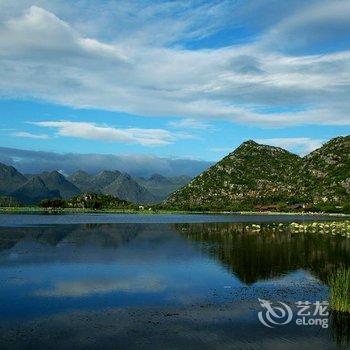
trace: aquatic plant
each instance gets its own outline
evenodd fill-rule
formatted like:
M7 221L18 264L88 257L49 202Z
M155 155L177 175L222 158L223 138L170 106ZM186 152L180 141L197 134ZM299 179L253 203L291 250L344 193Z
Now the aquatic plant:
M318 222L296 223L294 222L289 225L290 230L294 233L303 232L308 232L324 234L339 235L350 238L350 221L346 220L342 221L322 222Z
M334 271L329 278L330 294L330 305L333 310L341 312L350 313L350 268L342 267Z

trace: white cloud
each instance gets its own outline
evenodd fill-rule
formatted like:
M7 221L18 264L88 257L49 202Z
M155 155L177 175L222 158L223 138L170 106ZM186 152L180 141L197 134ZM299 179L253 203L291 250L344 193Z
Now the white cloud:
M338 43L342 43L346 40L349 45L350 41L349 38L350 24L349 20L350 14L350 2L341 0L333 0L331 1L320 1L316 3L311 3L305 7L303 11L299 11L283 20L267 32L266 36L264 39L264 44L274 45L276 48L292 52L297 52L303 49L308 49L318 45L318 50L324 51L328 49L330 44L336 47Z
M261 139L257 139L256 142L269 145L280 147L300 154L305 155L322 146L323 140L307 138L308 137L300 137L298 138L277 138Z
M119 128L111 127L103 125L98 125L94 123L65 121L44 121L40 122L33 122L32 124L42 127L56 129L58 136L72 137L84 139L114 142L137 143L146 146L162 146L171 143L180 138L189 138L192 136L182 133L173 133L167 130L161 129Z
M190 120L208 118L217 118L267 127L307 124L350 125L350 51L337 52L324 55L287 55L282 51L275 53L275 38L284 43L290 43L288 36L302 21L305 31L316 27L311 23L335 23L349 12L349 6L344 2L337 1L335 10L327 17L324 3L312 5L313 11L295 12L274 27L256 43L217 49L190 50L178 45L180 40L199 39L208 35L220 27L220 19L226 18L230 2L214 2L208 5L194 6L194 1L189 3L180 1L153 4L136 1L123 2L122 6L113 1L113 8L119 10L121 27L119 35L112 25L114 40L102 40L98 29L93 30L77 20L78 16L69 16L54 2L41 1L42 5L62 13L65 20L59 18L53 13L37 6L30 7L24 14L8 15L0 26L0 95L11 96L33 97L81 108L91 107L146 116L160 117L164 116L181 117ZM169 142L169 138L162 133L162 142ZM99 38L88 37L83 31L94 34ZM310 32L308 44L313 40ZM103 19L108 14L99 13ZM96 22L105 28L101 22L96 18ZM135 22L132 15L136 9ZM328 30L327 35L333 34Z
M212 125L203 121L197 119L191 118L187 118L185 119L181 119L174 121L172 121L168 123L171 127L179 129L193 129L204 130L212 128Z
M35 134L27 132L21 131L23 132L15 132L11 134L13 136L22 138L26 138L37 139L46 140L50 138L50 136L46 134Z

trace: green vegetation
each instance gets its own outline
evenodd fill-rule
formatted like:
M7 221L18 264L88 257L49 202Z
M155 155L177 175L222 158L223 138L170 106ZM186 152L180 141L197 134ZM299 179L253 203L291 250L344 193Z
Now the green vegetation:
M329 280L330 290L330 304L332 309L339 312L350 313L350 268L343 267L336 270L331 276Z

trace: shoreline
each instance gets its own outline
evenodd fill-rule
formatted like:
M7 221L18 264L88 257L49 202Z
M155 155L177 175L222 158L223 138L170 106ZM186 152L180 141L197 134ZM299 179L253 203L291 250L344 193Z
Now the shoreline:
M236 212L230 211L198 211L164 210L158 210L154 209L150 210L144 209L145 210L129 209L109 209L95 210L79 208L69 208L55 209L35 207L0 207L0 214L19 214L23 213L44 214L93 214L123 214L162 215L236 215L249 216L247 215L258 216L271 216L275 215L292 216L316 216L333 217L350 218L350 214L340 213L309 212L292 212L254 211L240 211Z

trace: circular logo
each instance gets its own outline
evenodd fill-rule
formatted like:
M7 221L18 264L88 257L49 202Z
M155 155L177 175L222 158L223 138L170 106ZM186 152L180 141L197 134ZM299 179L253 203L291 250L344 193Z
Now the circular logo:
M258 314L259 321L265 326L270 328L274 328L274 326L285 325L289 323L292 319L293 315L292 309L286 304L282 302L278 302L278 306L274 304L270 301L262 299L258 299L261 305L266 311L260 311Z

